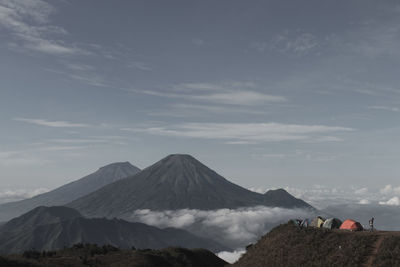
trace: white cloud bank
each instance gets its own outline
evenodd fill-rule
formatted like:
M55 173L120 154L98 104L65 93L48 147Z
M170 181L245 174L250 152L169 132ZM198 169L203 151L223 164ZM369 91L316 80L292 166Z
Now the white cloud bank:
M220 252L216 254L218 257L222 259L231 264L237 261L246 251L244 250L236 250L232 252L226 251Z
M38 188L36 189L6 189L0 190L0 204L8 202L16 201L32 197L49 191L47 188Z
M397 194L399 194L400 196L400 186L396 187L389 184L390 185L387 185L380 190L380 193L384 195Z
M400 198L396 196L397 197L393 197L386 201L380 201L379 204L382 205L396 206L400 206Z
M367 199L361 199L358 203L358 204L365 205L371 204L371 202Z
M140 222L162 228L170 227L181 228L203 237L210 238L220 243L228 246L232 248L242 248L254 242L276 225L294 218L307 218L313 216L310 211L301 209L294 209L274 208L262 206L253 207L234 209L223 209L206 211L204 210L186 209L161 211L154 211L146 209L137 211L126 219L133 221Z

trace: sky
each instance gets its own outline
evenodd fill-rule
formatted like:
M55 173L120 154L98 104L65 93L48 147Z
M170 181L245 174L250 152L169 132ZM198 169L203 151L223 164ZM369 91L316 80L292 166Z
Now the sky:
M333 1L308 0L304 1L273 0L259 1L222 0L218 1L107 0L0 0L0 189L12 196L17 189L25 195L56 187L86 175L107 164L118 161L128 161L140 168L145 168L169 154L180 153L190 154L231 181L246 187L276 188L281 187L332 187L379 190L389 185L396 189L399 185L400 127L400 89L398 84L400 64L400 4L396 1L351 0Z

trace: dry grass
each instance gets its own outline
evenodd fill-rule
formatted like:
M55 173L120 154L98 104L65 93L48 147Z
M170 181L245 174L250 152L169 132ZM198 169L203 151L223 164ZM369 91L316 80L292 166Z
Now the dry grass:
M378 251L378 253L373 264L373 266L385 266L389 267L396 266L400 266L400 236L398 235L391 235L389 234L383 241Z
M362 266L368 257L377 238L377 235L369 232L349 232L341 230L334 230L310 228L304 228L302 229L291 224L285 224L279 226L260 239L258 243L249 248L248 252L233 266L249 266L253 267L262 266Z

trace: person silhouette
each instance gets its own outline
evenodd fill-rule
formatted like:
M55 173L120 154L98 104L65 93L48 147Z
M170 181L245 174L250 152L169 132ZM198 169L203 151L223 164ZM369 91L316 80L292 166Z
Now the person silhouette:
M374 217L372 217L369 221L370 231L374 231Z

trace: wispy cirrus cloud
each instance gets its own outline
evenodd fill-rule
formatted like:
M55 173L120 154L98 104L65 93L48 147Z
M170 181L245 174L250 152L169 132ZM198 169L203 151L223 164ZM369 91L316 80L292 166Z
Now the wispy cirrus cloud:
M40 150L45 151L72 151L76 150L87 149L91 147L89 146L68 146L64 145L64 146L57 145L53 145L51 146L46 146L42 148L40 148Z
M16 151L0 151L0 165L5 166L30 166L34 165L34 166L46 164L49 162L48 160L41 158L36 155L34 155L28 151L20 151L14 150Z
M400 112L400 108L396 107L384 106L371 106L367 108L371 109L380 110L386 111L399 112Z
M222 83L184 83L175 85L168 89L160 90L148 90L128 89L132 92L144 94L161 97L181 99L227 105L241 105L245 106L260 105L268 103L277 103L286 101L288 99L283 96L266 93L256 85L254 83L244 82L226 82Z
M122 130L129 131L146 133L154 135L181 137L224 140L228 142L239 142L239 144L244 142L251 143L274 142L291 141L332 141L332 138L327 138L326 134L330 134L336 132L345 132L354 131L354 129L346 127L319 125L301 125L293 124L271 123L184 123L167 126L142 128L122 128Z
M154 69L151 66L143 62L137 61L135 61L130 63L129 62L128 67L135 68L142 71L151 71Z
M309 161L322 162L336 161L335 160L345 157L344 156L343 154L320 152L319 152L303 150L297 150L293 151L284 153L255 153L250 155L253 159L265 161L270 161L274 159L282 160L283 159L287 160L290 159L300 159L298 158L304 159ZM323 141L330 141L323 138L322 142ZM321 142L321 140L317 141Z
M0 30L3 30L8 40L5 44L12 50L31 54L40 54L54 57L57 60L58 68L44 68L45 70L65 76L69 79L77 81L80 83L97 87L121 87L109 76L109 69L101 66L108 66L112 65L127 68L134 68L141 71L151 71L152 69L149 65L137 59L131 49L122 45L114 45L107 47L101 45L78 41L80 40L72 41L73 36L64 27L58 26L53 24L51 19L59 10L54 1L34 0L0 0ZM107 64L99 65L95 68L93 62L99 60L107 61Z
M184 117L191 117L189 118L198 117L207 117L211 114L237 114L239 115L244 114L261 115L265 115L267 111L259 110L255 110L248 106L241 106L243 107L228 105L206 104L198 103L194 104L188 103L176 103L161 108L157 110L153 110L147 114L151 116Z
M56 12L56 8L47 2L42 0L0 0L0 27L6 29L13 37L13 41L9 42L9 46L18 50L30 51L53 55L64 56L89 53L73 44L67 43L58 37L68 33L64 28L50 24L50 16Z
M81 123L76 123L65 121L51 121L44 119L39 119L19 118L14 118L13 120L41 126L51 127L62 128L74 128L90 127L93 125Z
M283 53L281 54L300 56L305 55L317 50L317 48L321 46L321 41L313 34L305 32L297 31L292 31L286 30L276 35L269 40L265 41L258 41L251 43L250 47L260 52L273 51Z
M208 44L207 42L200 38L193 38L191 41L193 45L200 47L205 45Z

